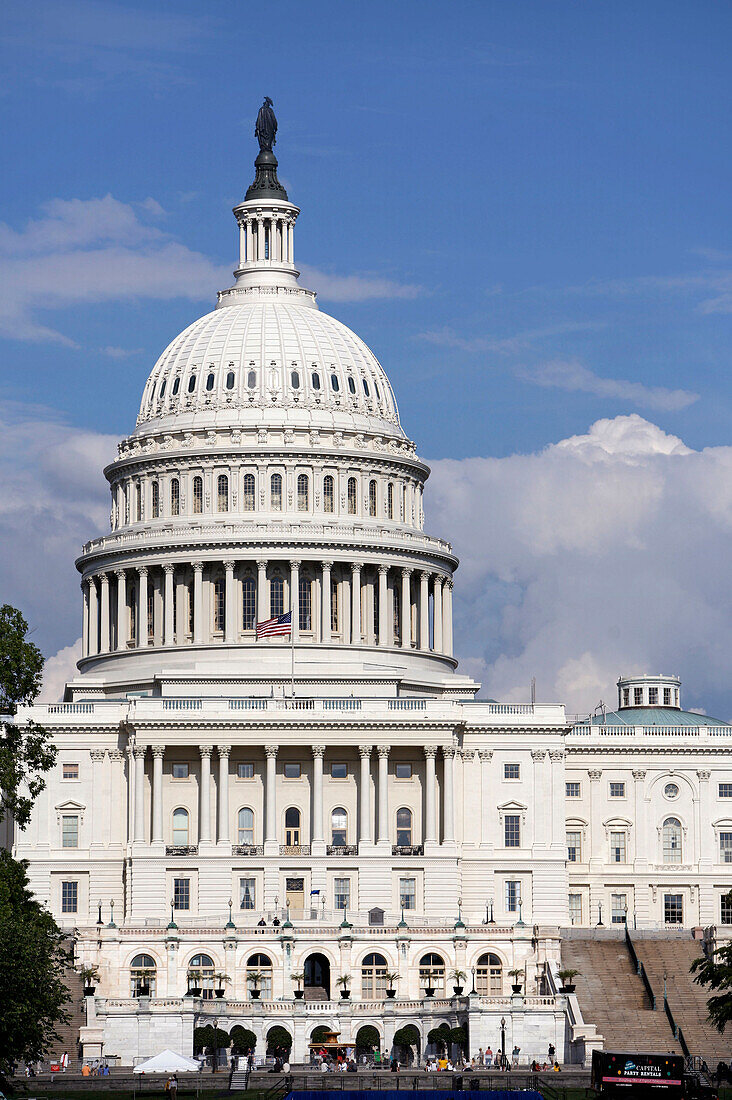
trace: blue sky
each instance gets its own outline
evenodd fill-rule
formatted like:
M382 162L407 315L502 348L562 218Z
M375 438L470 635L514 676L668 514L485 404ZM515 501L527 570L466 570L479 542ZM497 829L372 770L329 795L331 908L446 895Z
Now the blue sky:
M38 0L32 5L5 0L0 40L4 78L0 99L3 142L0 335L3 420L14 425L52 424L58 437L103 446L132 428L144 380L161 350L184 326L210 308L233 265L236 232L230 210L252 178L254 117L264 94L272 96L280 125L277 149L281 176L301 209L295 254L324 307L360 333L379 356L397 390L404 426L429 460L507 459L586 436L595 422L637 415L661 434L646 434L650 452L668 453L663 437L679 438L689 451L727 447L731 408L732 246L729 211L732 7L713 2L399 2L142 3ZM488 648L465 630L466 653L481 673L520 641L497 638ZM531 569L514 596L496 595L490 613L500 618L526 599ZM5 476L41 477L36 460L7 453ZM38 622L39 635L51 648L74 641L64 613L56 630ZM650 640L633 659L657 663L662 657ZM104 514L103 501L78 506L85 521Z

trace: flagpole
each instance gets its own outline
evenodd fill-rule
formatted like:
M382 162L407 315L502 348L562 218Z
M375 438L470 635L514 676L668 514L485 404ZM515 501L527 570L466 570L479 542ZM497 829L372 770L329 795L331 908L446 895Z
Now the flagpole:
M291 621L290 626L291 648L291 696L294 701L294 686L295 682L294 677L295 652L294 643L294 612L292 609L292 600L291 602Z

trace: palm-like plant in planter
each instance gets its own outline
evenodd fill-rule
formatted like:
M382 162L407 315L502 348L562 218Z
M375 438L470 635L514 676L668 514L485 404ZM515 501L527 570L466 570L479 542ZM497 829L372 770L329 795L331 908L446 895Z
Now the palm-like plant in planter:
M341 987L341 998L345 1000L350 997L350 991L349 986L351 981L351 977L348 973L340 976L337 980L337 984Z
M303 999L304 995L304 989L301 987L304 982L305 978L304 972L294 972L291 976L297 987L294 993L295 999Z
M231 979L227 974L220 972L215 972L214 978L217 983L215 991L217 998L223 998L225 991L225 984L230 983Z
M571 993L575 991L575 987L573 979L582 973L578 970L569 968L571 969L564 969L557 972L562 984L560 992Z
M137 997L150 997L150 981L155 975L155 969L151 968L144 968L136 970L137 984Z
M78 971L83 983L85 996L94 995L96 988L95 983L101 979L97 968L94 964L90 966L79 966Z
M517 968L508 972L509 976L513 978L512 989L513 993L520 993L523 985L524 973L523 969Z
M387 983L386 994L387 998L393 999L395 997L396 993L395 983L400 980L400 976L398 972L391 972L387 971L384 975L385 980Z
M457 969L450 972L450 979L454 982L453 989L455 995L458 996L462 994L464 986L463 984L467 979L467 975L464 971Z
M430 969L423 972L423 984L425 991L425 997L433 997L436 990L433 984L434 978L434 973Z
M188 988L188 995L195 997L200 997L202 992L203 971L200 969L193 968L188 970L187 974Z
M247 982L250 986L250 994L253 1001L259 999L261 991L260 987L263 981L264 976L262 972L254 970L247 973Z

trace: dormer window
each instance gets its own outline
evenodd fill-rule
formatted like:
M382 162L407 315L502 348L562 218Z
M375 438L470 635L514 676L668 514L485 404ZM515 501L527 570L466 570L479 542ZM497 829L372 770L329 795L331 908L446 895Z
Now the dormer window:
M180 379L178 376L174 381L172 392L174 396L178 394L180 386Z
M370 393L368 383L367 381L364 377L362 380L363 385L364 393L367 398L370 397Z
M292 388L296 390L300 388L300 378L299 373L296 369L291 372L291 380Z
M161 400L164 396L166 389L166 380L164 379L161 386L159 396Z
M643 706L643 687L637 687L633 689L634 699L634 706Z

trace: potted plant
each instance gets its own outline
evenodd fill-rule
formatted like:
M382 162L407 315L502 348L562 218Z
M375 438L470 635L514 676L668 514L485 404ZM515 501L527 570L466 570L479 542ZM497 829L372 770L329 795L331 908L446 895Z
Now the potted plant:
M436 990L432 984L434 977L432 971L426 971L423 976L424 980L425 996L428 997L433 997Z
M562 984L560 992L569 994L574 992L576 988L573 979L581 973L578 969L564 969L557 972Z
M337 979L337 983L341 988L340 995L343 1000L350 998L350 990L348 987L351 980L351 976L347 974L341 976Z
M387 998L392 999L395 997L396 993L395 983L400 980L400 975L396 972L386 972L384 976L387 983L386 994Z
M259 999L261 991L259 987L262 983L264 975L259 971L249 971L247 974L247 983L251 986L250 991L251 1000L255 1000Z
M522 989L524 973L523 969L518 968L509 971L509 976L513 978L512 991L515 995L521 993Z
M223 998L225 991L225 984L229 983L231 979L226 973L216 972L214 975L217 985L215 989L216 998Z
M465 971L455 969L451 972L450 977L455 984L453 986L454 996L461 996L464 987L463 983L467 980L467 975Z
M301 986L305 979L304 972L296 972L291 975L293 980L296 984L297 987L294 992L295 999L304 999L304 990Z
M78 972L82 980L84 987L84 996L90 996L94 995L96 988L95 982L99 981L100 976L97 968L94 964L90 966L82 966L78 968Z
M202 988L203 972L199 969L189 969L187 975L188 987L187 996L196 997L200 997L202 993Z

